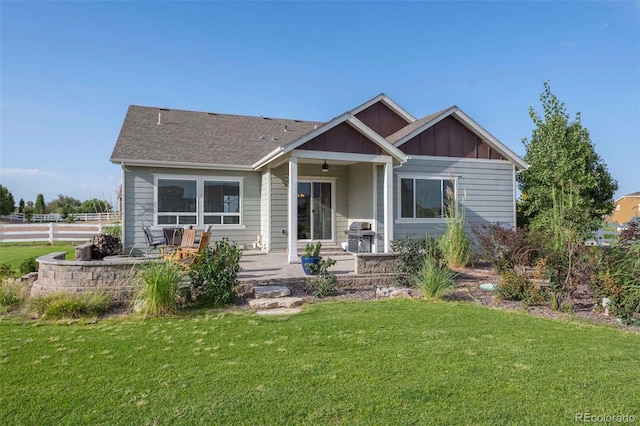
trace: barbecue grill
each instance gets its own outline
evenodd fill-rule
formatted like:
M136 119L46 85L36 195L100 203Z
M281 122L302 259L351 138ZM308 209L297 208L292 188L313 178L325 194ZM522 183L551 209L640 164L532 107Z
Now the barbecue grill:
M371 253L372 240L375 232L371 230L371 223L367 222L354 221L345 232L348 237L348 251L354 253Z

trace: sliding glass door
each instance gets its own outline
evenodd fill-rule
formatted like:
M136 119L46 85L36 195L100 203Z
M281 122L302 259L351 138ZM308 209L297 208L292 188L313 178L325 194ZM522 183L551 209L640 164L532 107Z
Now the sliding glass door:
M333 225L332 186L332 182L308 182L302 181L298 183L298 240L329 240L333 239Z

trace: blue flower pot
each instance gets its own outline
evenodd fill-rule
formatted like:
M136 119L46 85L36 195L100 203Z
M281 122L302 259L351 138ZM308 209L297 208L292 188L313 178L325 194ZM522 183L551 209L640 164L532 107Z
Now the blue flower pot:
M313 257L307 257L303 256L302 258L301 256L301 261L302 267L306 275L315 275L310 267L310 265L315 265L319 263L319 262L322 258L321 256Z

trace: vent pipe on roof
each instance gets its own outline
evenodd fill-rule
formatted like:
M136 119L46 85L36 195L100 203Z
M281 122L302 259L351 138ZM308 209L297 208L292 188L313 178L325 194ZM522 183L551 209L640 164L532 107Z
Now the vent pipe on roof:
M161 112L159 112L158 115L158 120L157 124L160 125L162 125Z
M288 132L288 127L286 124L284 127L284 131L287 132Z

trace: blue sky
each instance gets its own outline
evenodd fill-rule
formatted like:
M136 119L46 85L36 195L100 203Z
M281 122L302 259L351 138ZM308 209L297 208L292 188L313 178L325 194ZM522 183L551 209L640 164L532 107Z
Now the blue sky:
M640 190L640 2L287 2L1 2L0 6L1 114L0 182L11 190L16 199L34 200L39 192L49 201L60 193L82 199L97 197L115 201L115 190L120 182L120 168L108 161L129 104L226 113L326 121L383 92L418 118L455 104L518 154L525 155L521 139L530 136L533 126L527 111L530 106L540 110L539 98L546 80L572 116L581 111L583 123L620 188L615 197Z

